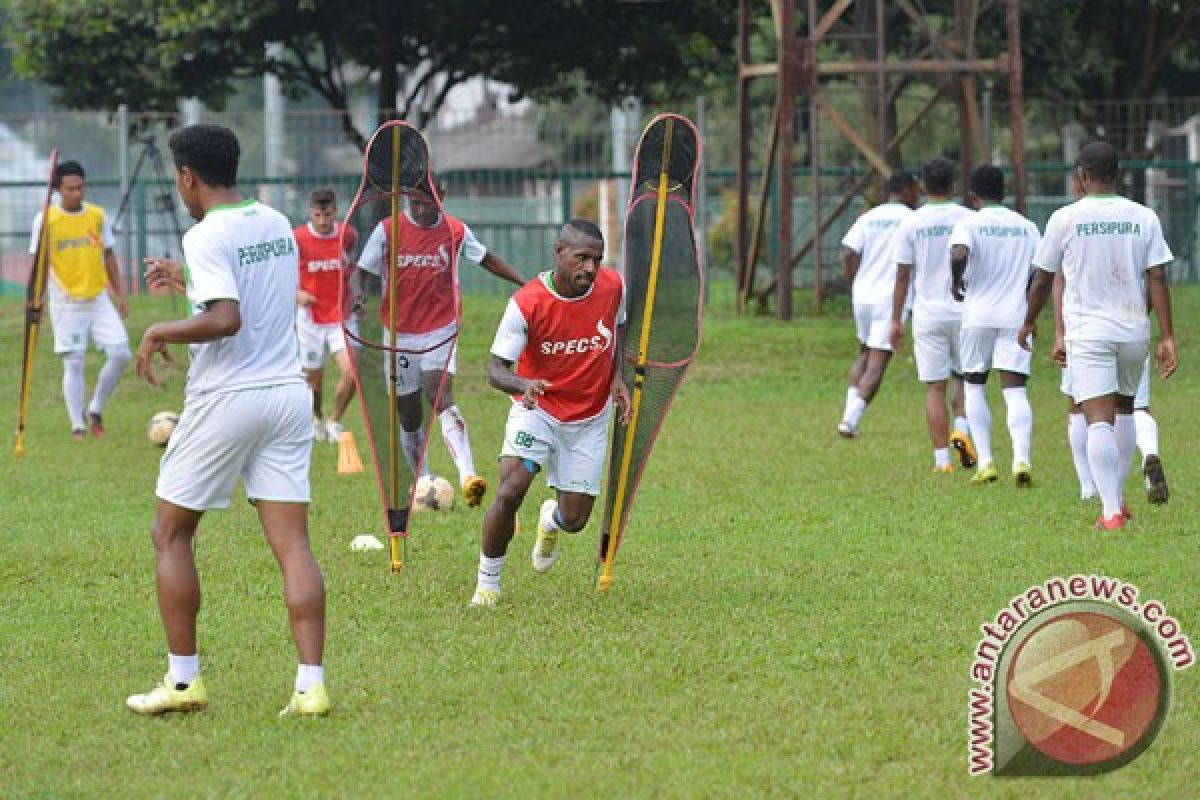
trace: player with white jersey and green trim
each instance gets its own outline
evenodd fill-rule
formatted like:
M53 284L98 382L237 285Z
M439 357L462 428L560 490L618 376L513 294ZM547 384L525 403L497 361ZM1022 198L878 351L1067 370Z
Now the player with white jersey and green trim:
M322 577L308 541L309 465L312 444L311 391L304 380L298 356L294 305L298 284L298 249L287 217L253 199L243 199L235 188L240 149L233 131L214 125L192 125L173 134L169 141L176 169L176 187L188 211L198 222L182 239L186 267L161 259L147 259L147 282L153 287L172 285L185 289L193 311L189 319L152 324L145 332L136 355L137 373L155 385L152 361L170 343L189 343L191 358L184 408L160 466L153 536L156 552L158 601L169 649L167 677L154 690L127 698L127 707L140 714L198 710L207 706L207 695L200 677L196 630L201 592L192 548L200 519L207 510L227 508L239 476L283 574L284 594L299 659L295 692L282 714L323 714L330 708L323 675L325 595Z
M1051 291L1054 273L1063 272L1062 315L1065 329L1062 340L1055 343L1055 355L1065 361L1070 394L1081 405L1088 425L1087 442L1088 462L1104 508L1095 526L1103 531L1124 528L1131 516L1122 491L1134 450L1136 434L1132 415L1135 395L1149 349L1150 327L1146 312L1147 299L1159 321L1160 338L1155 358L1165 379L1179 366L1165 268L1174 258L1165 241L1157 215L1150 209L1115 194L1120 164L1116 149L1105 142L1094 142L1083 147L1076 162L1076 179L1086 196L1052 214L1034 262L1038 269L1029 293L1029 305L1020 340L1024 346Z

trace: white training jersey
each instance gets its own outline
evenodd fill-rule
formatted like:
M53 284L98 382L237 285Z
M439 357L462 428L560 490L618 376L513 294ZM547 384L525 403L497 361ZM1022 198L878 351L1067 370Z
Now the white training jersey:
M1037 226L1021 214L999 205L988 205L955 224L946 252L955 245L963 245L969 252L964 279L966 286L961 323L963 328L1019 328L1023 325L1027 308L1027 293L1034 255L1039 243L1039 232Z
M359 267L375 275L380 275L387 248L386 236L383 223L379 222L374 228L362 250L358 263ZM488 252L485 246L479 241L470 228L464 222L463 227L463 241L460 253L476 264L481 264ZM415 223L408 211L404 211L410 222ZM436 227L441 221L440 215L438 220L432 227Z
M250 198L236 204L215 206L182 237L187 274L187 296L195 314L201 312L213 301L229 298L238 302L241 319L241 329L232 336L190 345L191 361L187 383L187 396L302 382L295 328L295 297L298 285L298 250L289 221L283 214Z
M894 260L899 264L912 265L915 297L913 312L914 326L926 322L940 322L959 320L962 305L952 297L951 290L952 277L948 243L952 230L958 221L971 215L972 211L954 202L940 201L927 203L902 221L895 236L896 246Z
M894 294L896 270L893 237L902 221L914 212L900 202L890 202L879 205L861 215L853 224L842 240L841 244L859 254L860 262L852 286L852 301L857 304L890 303Z
M1156 213L1145 206L1116 195L1091 195L1054 212L1047 224L1045 235L1033 261L1037 267L1052 273L1061 268L1064 275L1063 313L1066 339L1118 342L1149 340L1150 328L1147 313L1145 272L1151 267L1165 265L1174 259L1163 235Z

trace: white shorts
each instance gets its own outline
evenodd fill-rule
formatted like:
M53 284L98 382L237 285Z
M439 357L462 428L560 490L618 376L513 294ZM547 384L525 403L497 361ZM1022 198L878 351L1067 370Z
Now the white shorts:
M853 309L857 340L867 348L892 352L890 340L892 313L891 303L853 303Z
M322 368L326 353L333 356L345 349L347 340L342 329L342 325L337 323L321 324L312 322L309 312L302 308L297 310L296 327L301 365L304 370L314 370ZM356 318L352 316L346 320L345 327L354 335L358 335L358 327Z
M391 364L394 364L396 387L396 395L401 396L411 394L422 389L421 373L446 371L452 375L456 372L456 336L443 340L441 344L425 352L395 352L392 358L385 358L385 380L391 378L392 372ZM401 350L408 349L416 351L429 346L428 338L424 336L408 337L397 334L395 346ZM389 343L389 332L383 329L383 343Z
M73 299L60 290L51 289L48 304L54 340L54 351L57 355L72 352L86 352L90 336L97 349L107 352L120 349L129 350L128 336L121 320L106 290L93 298L83 300Z
M574 423L560 423L535 410L530 410L514 402L508 418L501 457L514 457L531 461L545 468L547 484L551 487L563 491L595 496L599 494L608 443L608 436L611 407L593 419Z
M1083 340L1066 342L1067 364L1064 379L1070 395L1077 403L1111 394L1134 397L1146 369L1149 346L1148 341L1116 342Z
M1029 376L1031 368L1032 353L1019 345L1017 340L1018 328L971 327L962 329L960 339L961 364L963 374L980 374L995 369Z
M917 367L918 379L922 382L935 382L947 380L952 373L961 373L960 344L960 330L961 324L959 320L931 321L927 323L919 323L914 319L913 332L913 349Z
M309 470L313 436L311 391L305 384L290 384L217 393L187 402L161 461L156 493L161 499L190 510L201 511L228 507L239 475L243 479L248 499L300 503L310 502Z

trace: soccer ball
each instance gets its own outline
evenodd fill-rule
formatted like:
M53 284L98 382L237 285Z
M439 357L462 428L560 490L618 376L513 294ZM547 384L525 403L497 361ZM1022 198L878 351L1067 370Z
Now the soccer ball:
M455 495L453 485L443 477L437 476L423 476L417 481L414 499L414 511L449 511L453 509Z
M147 426L147 438L151 443L160 447L166 447L180 417L176 413L169 411L160 411L153 415Z

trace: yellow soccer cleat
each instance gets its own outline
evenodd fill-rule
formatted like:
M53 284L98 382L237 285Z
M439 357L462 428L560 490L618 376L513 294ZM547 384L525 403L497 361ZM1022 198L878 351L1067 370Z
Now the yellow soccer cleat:
M937 475L940 474L952 474L954 470L952 464L946 464L939 466L935 465L932 470L933 474Z
M295 691L286 707L279 712L279 717L294 716L318 716L327 714L330 709L330 702L324 684L316 684L305 692Z
M462 486L465 501L468 507L476 507L480 505L487 490L487 482L483 477L473 475L463 479Z
M146 715L156 715L172 711L185 712L203 710L207 705L207 693L201 678L197 676L191 684L182 689L176 688L176 684L171 684L169 675L164 677L163 682L147 693L130 695L126 701L127 708L136 713Z
M958 454L961 466L965 469L976 466L977 460L977 454L966 433L956 430L950 436L949 440L950 444Z
M994 464L989 463L980 467L971 479L971 484L980 485L997 482L998 478L998 473Z
M470 607L476 607L491 608L498 605L499 591L492 589L481 587L477 587L470 602Z
M556 562L559 554L559 530L547 530L543 527L542 518L548 510L556 505L556 500L548 499L542 503L538 519L537 537L533 547L531 557L534 570L539 573L544 573L551 569Z
M1014 465L1013 472L1014 481L1017 488L1031 488L1032 484L1031 469L1028 464L1021 462Z

